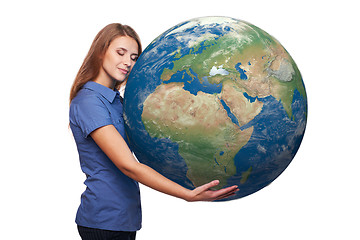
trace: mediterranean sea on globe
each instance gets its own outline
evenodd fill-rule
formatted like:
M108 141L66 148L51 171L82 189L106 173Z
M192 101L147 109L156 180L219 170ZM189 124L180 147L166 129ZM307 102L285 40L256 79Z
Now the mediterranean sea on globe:
M302 77L294 61L289 54L277 40L261 29L247 22L227 17L201 17L178 24L162 34L147 46L134 66L128 80L125 92L124 111L125 126L130 146L139 161L151 167L163 175L185 187L191 189L217 179L220 183L217 189L235 184L239 186L239 191L233 196L224 200L238 199L253 193L267 186L283 172L293 159L303 138L307 119L307 97Z

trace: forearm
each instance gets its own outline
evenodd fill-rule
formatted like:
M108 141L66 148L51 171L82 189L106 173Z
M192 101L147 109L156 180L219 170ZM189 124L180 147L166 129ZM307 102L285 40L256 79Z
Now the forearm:
M127 145L121 136L116 131L112 125L109 125L96 130L90 135L98 145L113 162L125 175L149 187L161 192L189 201L191 198L191 191L185 188L163 176L151 168L135 160L135 159Z
M133 179L141 183L158 191L189 201L211 201L221 199L233 195L238 190L237 186L233 186L215 191L209 190L213 187L219 184L218 180L205 184L193 190L189 190L170 180L149 167L136 161L125 141L117 131L113 125L108 125L92 132L91 136L97 144L104 152L123 173Z
M129 177L151 188L166 194L183 199L189 202L191 195L191 191L170 180L146 165L136 162L136 166L131 169L122 169L123 173Z

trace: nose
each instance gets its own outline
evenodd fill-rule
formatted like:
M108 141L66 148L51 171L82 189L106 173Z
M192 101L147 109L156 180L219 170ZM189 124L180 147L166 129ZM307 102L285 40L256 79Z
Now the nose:
M130 68L132 64L132 61L130 56L125 58L123 63L125 63L123 64Z

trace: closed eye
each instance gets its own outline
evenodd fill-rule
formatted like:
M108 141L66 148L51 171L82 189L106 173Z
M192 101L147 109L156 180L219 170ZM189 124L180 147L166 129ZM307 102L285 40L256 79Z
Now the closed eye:
M125 52L123 51L119 51L117 52L120 56L124 56Z
M131 59L136 62L138 59L138 55L131 55Z

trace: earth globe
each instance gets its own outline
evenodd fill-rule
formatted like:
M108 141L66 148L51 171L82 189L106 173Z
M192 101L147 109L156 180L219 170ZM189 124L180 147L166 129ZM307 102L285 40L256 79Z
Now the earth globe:
M304 84L298 68L291 56L276 39L261 29L245 21L227 17L200 17L181 23L171 28L152 41L143 52L134 66L127 82L124 99L124 121L129 144L139 161L151 167L166 177L187 188L191 189L214 180L220 180L219 188L234 185L239 185L239 191L233 196L224 200L238 199L251 194L267 186L283 172L291 162L300 146L305 130L307 118L307 98Z

